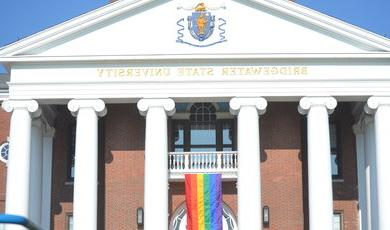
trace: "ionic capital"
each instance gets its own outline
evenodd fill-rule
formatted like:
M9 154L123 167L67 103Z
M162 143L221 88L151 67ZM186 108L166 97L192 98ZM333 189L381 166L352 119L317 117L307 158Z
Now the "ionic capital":
M33 100L5 100L2 104L2 108L7 112L12 112L15 110L26 110L30 113L32 118L35 118L40 116L42 112L37 101Z
M261 115L265 113L266 112L267 102L264 98L260 97L234 97L236 98L232 98L229 103L230 108L230 112L234 115L238 115L239 112L242 107L246 107L248 106L255 107L258 112L259 115Z
M381 97L373 96L368 99L366 104L364 108L365 112L372 115L376 113L376 112L380 105L381 106L390 106L390 97Z
M68 109L71 111L73 116L77 116L78 111L81 109L93 109L99 117L105 116L107 112L104 101L100 99L74 99L68 102Z
M298 111L300 114L305 115L309 112L312 107L317 106L325 107L327 110L328 114L334 113L333 112L337 105L337 102L335 98L331 97L304 97L299 101Z
M140 99L137 104L137 107L139 111L142 116L146 116L147 113L150 108L155 107L159 107L164 109L168 116L172 116L176 111L175 107L175 103L173 99L167 98L142 98L144 99Z

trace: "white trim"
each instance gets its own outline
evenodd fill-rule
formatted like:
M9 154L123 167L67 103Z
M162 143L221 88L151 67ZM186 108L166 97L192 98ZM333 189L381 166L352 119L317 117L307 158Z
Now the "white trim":
M85 56L36 56L28 55L8 57L0 57L0 63L27 63L29 62L34 63L43 62L47 63L66 62L73 62L94 63L103 61L106 63L122 61L124 62L129 61L174 61L179 60L192 61L190 62L205 60L221 61L234 60L241 60L245 61L250 60L258 60L289 61L293 60L297 61L323 61L327 59L335 61L352 61L388 61L390 58L390 53L372 52L365 53L297 53L293 54L285 53L269 53L261 54L257 53L245 54L187 54L179 55L181 54L173 55L160 54L148 55L117 55Z
M65 38L66 37L81 32L86 29L114 18L120 15L139 9L148 4L162 4L167 1L145 0L123 0L107 5L43 31L4 47L0 48L0 56L13 56L27 52ZM326 33L335 34L343 40L349 41L354 44L361 45L373 49L384 51L390 51L390 40L375 34L328 16L289 1L277 0L250 0L251 3L258 7L265 7L277 14L294 19L299 22L303 22L321 30Z

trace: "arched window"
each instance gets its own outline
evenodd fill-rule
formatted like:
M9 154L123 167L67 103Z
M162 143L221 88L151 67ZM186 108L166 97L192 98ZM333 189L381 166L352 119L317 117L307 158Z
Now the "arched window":
M173 127L172 150L175 152L206 152L229 151L235 151L234 130L234 120L225 118L223 119L217 119L218 107L212 103L195 103L191 105L187 111L187 119L173 120Z
M9 142L6 142L0 145L0 151L1 155L0 156L0 160L4 162L5 163L7 163L8 159L9 151Z
M194 103L190 110L190 121L193 123L199 124L206 123L211 123L216 121L216 110L214 106L210 103Z

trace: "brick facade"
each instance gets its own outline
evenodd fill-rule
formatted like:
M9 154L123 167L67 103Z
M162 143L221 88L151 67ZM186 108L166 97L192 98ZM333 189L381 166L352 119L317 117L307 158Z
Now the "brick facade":
M0 110L0 144L2 144L7 141L8 135L9 137L9 132L10 114ZM4 212L5 210L5 200L6 180L6 164L2 162L0 162L0 212Z
M270 103L266 113L260 118L261 130L261 153L262 197L263 205L269 206L271 219L269 229L276 230L283 230L288 229L295 230L308 229L307 178L305 139L305 119L297 113L297 103ZM107 106L108 114L100 120L99 127L100 158L99 175L99 228L109 230L140 229L135 222L136 209L143 206L144 140L145 119L139 115L135 104L118 104ZM348 103L340 103L333 117L340 123L341 137L341 148L342 180L334 181L334 209L343 212L344 230L358 230L357 193L355 139L352 129L353 120ZM54 141L52 197L52 214L51 221L54 230L62 230L66 228L66 217L72 212L73 188L73 183L67 180L67 169L70 138L70 127L75 120L65 106L57 106L58 114L55 122L56 134ZM169 211L171 215L184 201L184 183L170 183L169 198ZM236 213L237 211L237 191L235 182L223 182L223 201ZM0 142L5 141L9 131L9 114L1 112ZM0 164L0 209L4 210L5 176L5 164Z

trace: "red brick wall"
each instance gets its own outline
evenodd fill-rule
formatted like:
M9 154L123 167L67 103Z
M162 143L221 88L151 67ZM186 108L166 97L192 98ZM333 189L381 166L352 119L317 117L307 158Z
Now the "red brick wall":
M277 230L294 229L308 229L307 206L307 177L304 129L302 117L297 113L297 103L271 103L266 114L261 117L261 153L262 195L263 205L270 206L271 223L268 229ZM108 105L108 113L100 122L100 139L102 156L99 169L99 223L100 229L115 230L138 229L135 220L137 207L143 207L144 139L145 119L139 115L136 105ZM344 230L356 230L358 221L357 212L357 198L355 146L355 141L351 126L352 122L348 104L341 104L335 114L340 121L342 133L342 153L343 181L334 183L334 208L344 213ZM74 119L64 106L59 108L60 112L56 122L56 134L54 146L53 168L55 172L53 179L53 210L52 220L54 228L61 230L65 228L66 214L72 211L72 185L66 185L66 155L69 143L69 125ZM184 202L184 183L170 183L169 196L169 210L172 214L178 206ZM236 214L237 208L236 182L225 182L223 186L223 200Z
M138 229L136 222L136 208L143 207L144 173L144 139L145 121L139 114L138 110L134 104L130 105L116 105L108 106L108 113L105 118L105 185L105 202L104 206L105 210L105 229L110 230L117 230Z
M0 111L0 144L2 144L7 141L7 137L10 135L9 134L10 114L1 110ZM5 210L5 201L6 181L6 173L7 171L6 164L2 162L0 162L0 212L4 212Z
M263 205L269 206L271 219L269 229L278 230L282 230L286 229L293 230L297 230L304 229L304 222L302 168L302 161L300 160L301 146L301 125L296 103L271 103L267 108L267 112L260 118L261 126L261 133L262 161L261 165L262 185L262 197Z

